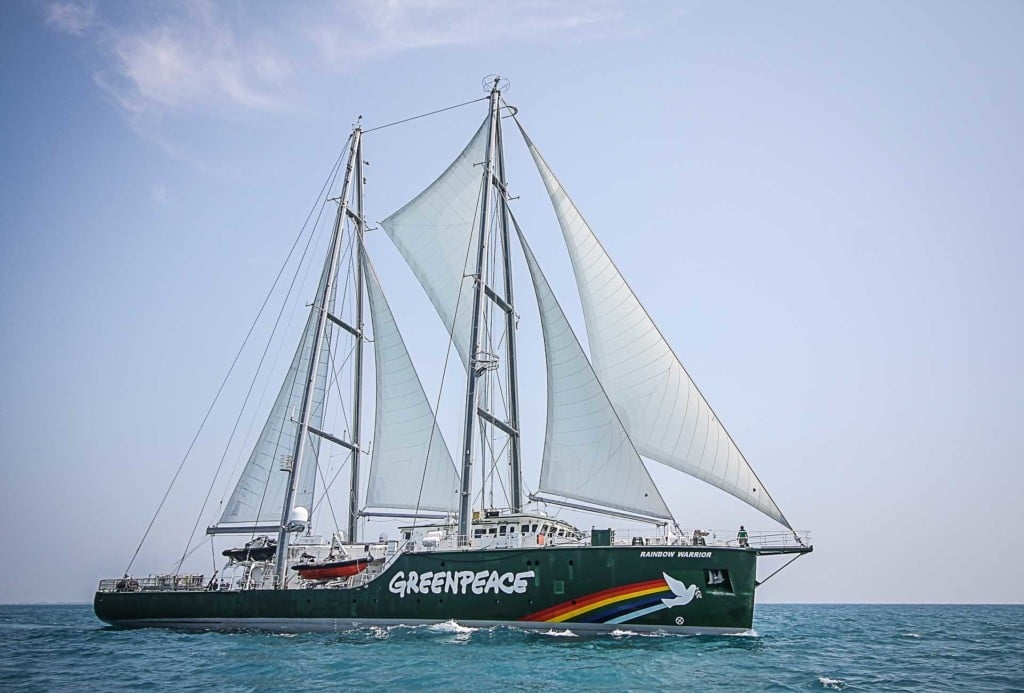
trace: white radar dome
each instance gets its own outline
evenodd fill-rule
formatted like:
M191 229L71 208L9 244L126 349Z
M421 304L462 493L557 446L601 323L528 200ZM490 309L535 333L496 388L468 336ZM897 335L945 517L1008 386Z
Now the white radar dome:
M307 523L309 516L309 511L303 507L296 507L291 512L289 516L289 522Z

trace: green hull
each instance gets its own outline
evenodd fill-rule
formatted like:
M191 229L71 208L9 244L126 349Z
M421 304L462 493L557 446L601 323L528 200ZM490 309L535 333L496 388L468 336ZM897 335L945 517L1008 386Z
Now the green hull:
M655 630L708 633L745 631L752 627L757 553L749 550L711 547L629 547L553 547L538 549L477 550L403 554L380 576L361 587L276 590L97 592L93 606L98 617L109 624L126 627L153 626L206 629L249 628L283 631L331 631L371 625L438 623L453 620L466 625L508 624L526 628L588 630Z

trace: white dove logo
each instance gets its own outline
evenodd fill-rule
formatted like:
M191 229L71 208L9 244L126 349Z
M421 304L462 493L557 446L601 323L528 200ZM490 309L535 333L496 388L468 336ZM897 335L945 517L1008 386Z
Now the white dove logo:
M683 582L675 579L663 572L663 577L671 590L675 596L671 599L662 599L662 602L666 608L685 605L691 602L695 598L702 598L702 594L696 584L687 587Z

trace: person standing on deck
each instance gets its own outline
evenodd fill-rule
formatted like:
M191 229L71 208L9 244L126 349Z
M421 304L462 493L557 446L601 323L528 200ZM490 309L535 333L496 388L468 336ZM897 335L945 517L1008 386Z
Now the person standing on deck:
M737 537L739 546L743 548L749 547L748 538L748 534L743 525L741 525L738 532Z

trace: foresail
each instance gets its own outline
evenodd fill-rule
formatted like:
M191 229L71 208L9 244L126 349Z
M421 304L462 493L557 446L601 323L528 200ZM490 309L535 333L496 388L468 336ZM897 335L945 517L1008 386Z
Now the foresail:
M443 174L414 199L382 222L383 227L420 282L450 334L464 364L468 364L473 282L472 269L476 260L478 241L475 222L478 216L483 178L480 163L485 159L488 134L488 121L485 121L459 156Z
M789 528L788 523L645 310L538 151L523 133L553 204L568 249L581 298L594 368L639 453L682 471L734 495Z
M459 478L452 458L439 429L433 412L372 265L364 253L364 267L373 331L376 391L375 430L366 501L368 507L453 511L458 507Z
M317 296L282 386L264 426L220 519L220 523L276 523L280 521L289 474L281 468L292 463L305 384L309 374L310 357L315 339L319 298L325 290L327 271L326 267L319 283ZM311 509L320 439L309 433L293 506ZM310 424L317 428L322 427L330 353L330 339L325 339L320 351L311 405Z
M539 308L545 352L547 379L547 422L539 490L605 507L640 513L652 517L671 519L671 514L622 425L517 224L516 226L532 279Z

